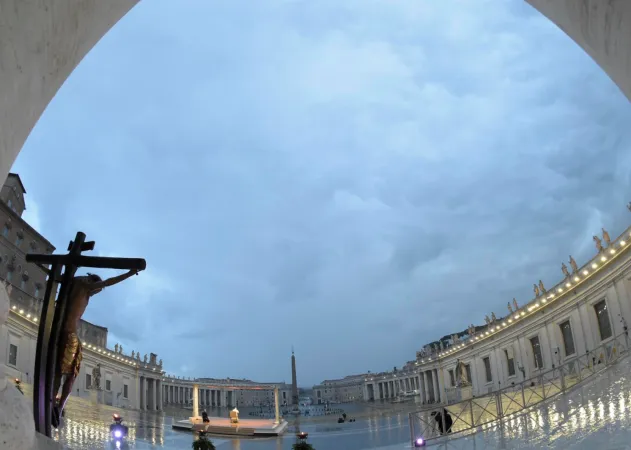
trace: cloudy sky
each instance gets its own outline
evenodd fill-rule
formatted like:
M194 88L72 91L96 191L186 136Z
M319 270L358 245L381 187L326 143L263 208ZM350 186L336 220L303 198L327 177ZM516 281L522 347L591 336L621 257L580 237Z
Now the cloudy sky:
M571 40L522 1L336 0L181 1L143 1L98 44L65 84L39 122L14 167L27 186L28 219L60 249L80 230L96 241L99 255L146 257L148 271L94 298L84 318L110 328L110 346L121 342L127 350L158 353L168 372L184 376L243 377L264 381L290 381L290 348L296 347L300 385L360 372L386 370L410 360L424 343L482 322L485 314L505 314L508 300L528 301L536 280L551 285L560 280L560 265L571 253L581 265L594 251L591 236L605 226L614 237L631 222L625 203L631 199L630 105L614 85Z

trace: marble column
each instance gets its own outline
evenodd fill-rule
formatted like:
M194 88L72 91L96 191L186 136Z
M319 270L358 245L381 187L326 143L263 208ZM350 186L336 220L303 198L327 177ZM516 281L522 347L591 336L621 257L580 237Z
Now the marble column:
M422 373L423 377L423 391L424 399L426 403L429 403L431 399L430 393L430 389L428 381L428 376L427 371L423 371Z
M199 387L197 384L193 385L193 417L198 417L199 415Z
M156 382L157 387L156 390L157 399L156 400L156 410L158 411L162 411L163 407L163 387L161 379L157 379Z
M148 390L148 409L151 411L155 411L156 407L155 380L156 382L156 380L152 378L147 378L148 384L147 382Z
M142 411L146 410L146 379L144 376L140 376L139 379L139 401L140 405L139 409Z
M278 387L274 388L274 392L275 412L275 423L277 426L280 422L279 403L279 392Z
M440 396L439 385L437 369L432 369L432 379L434 392L434 396L435 402L440 402Z

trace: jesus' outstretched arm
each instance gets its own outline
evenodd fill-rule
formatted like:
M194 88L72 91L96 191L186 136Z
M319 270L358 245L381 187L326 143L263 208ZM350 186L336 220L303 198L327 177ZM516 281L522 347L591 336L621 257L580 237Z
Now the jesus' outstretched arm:
M138 275L138 270L133 269L128 272L118 276L112 277L106 280L94 283L91 287L94 290L99 290L116 284L123 281L128 278L134 275Z

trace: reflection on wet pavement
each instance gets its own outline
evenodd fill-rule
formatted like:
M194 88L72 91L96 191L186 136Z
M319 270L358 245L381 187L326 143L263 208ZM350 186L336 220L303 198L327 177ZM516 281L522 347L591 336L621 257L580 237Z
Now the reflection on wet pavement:
M430 448L464 450L539 448L616 450L630 448L631 434L631 362L627 359L583 385L526 414L506 419L502 422L481 427L478 433L436 444ZM294 424L284 437L264 439L228 439L214 438L213 441L219 450L289 450L294 442L294 433L298 428L309 433L309 441L318 450L358 450L371 449L390 450L410 448L410 438L407 413L384 417L359 419L353 423L312 423ZM162 448L168 450L191 449L192 434L172 431L171 427L172 419L149 413L126 411L123 414L130 429L129 449L143 449ZM97 412L78 408L69 412L64 425L56 437L68 448L79 450L88 449L114 449L109 439L110 412Z

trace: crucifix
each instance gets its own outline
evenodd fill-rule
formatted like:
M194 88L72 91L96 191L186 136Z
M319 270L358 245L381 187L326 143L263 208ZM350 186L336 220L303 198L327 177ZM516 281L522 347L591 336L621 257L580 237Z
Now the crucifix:
M33 401L33 408L36 430L51 438L51 426L58 427L66 401L72 390L72 386L79 372L82 355L82 347L76 332L78 323L86 308L90 297L96 294L106 287L116 284L146 268L146 260L139 258L119 258L84 256L81 252L93 250L95 245L94 241L85 242L86 236L83 232L77 232L75 240L70 242L67 255L27 254L26 261L37 265L47 273L48 277L39 326L36 350ZM78 267L118 269L127 269L127 273L105 280L96 275L75 276ZM65 378L61 396L57 396L63 376Z

